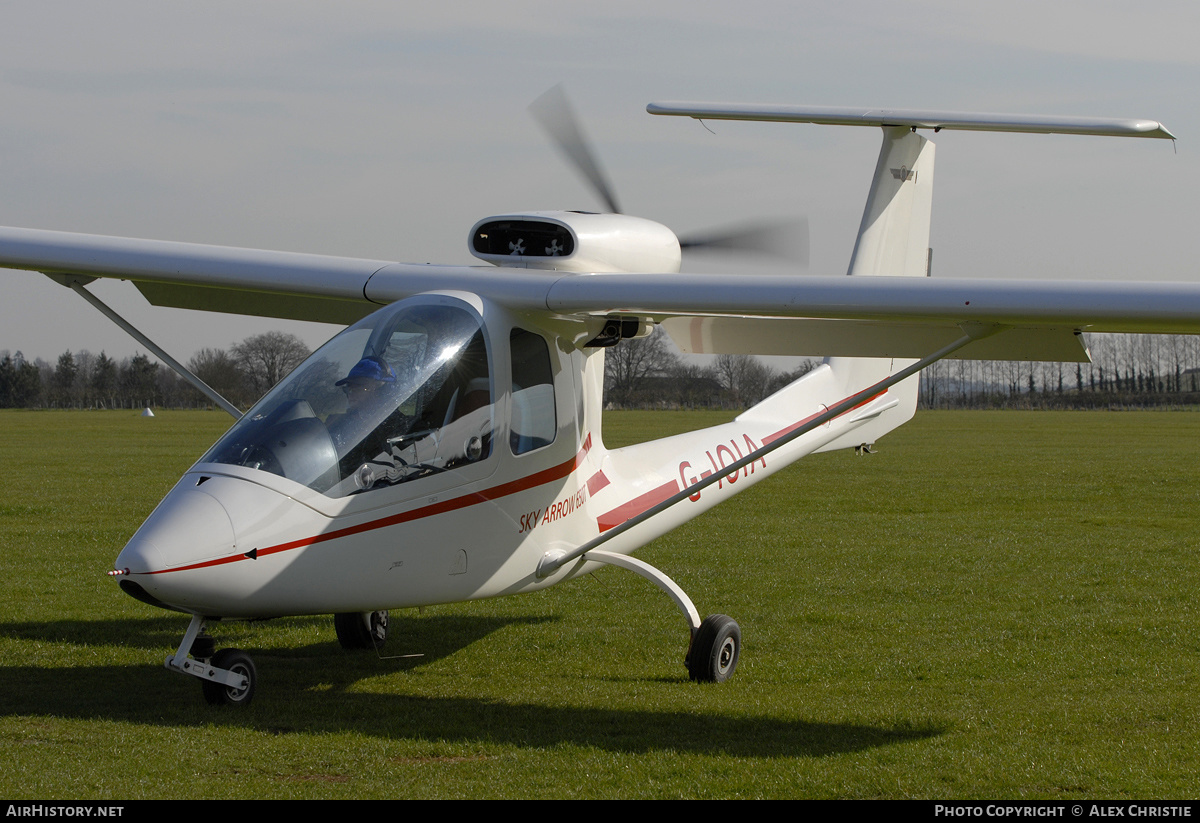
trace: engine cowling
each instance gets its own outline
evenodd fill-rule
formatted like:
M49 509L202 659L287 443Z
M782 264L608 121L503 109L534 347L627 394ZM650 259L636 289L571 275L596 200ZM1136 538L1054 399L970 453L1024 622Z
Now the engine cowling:
M473 256L497 266L531 268L575 272L679 272L681 259L680 244L675 234L665 226L650 220L621 214L603 214L568 211L545 211L492 216L479 221L472 229L468 244Z

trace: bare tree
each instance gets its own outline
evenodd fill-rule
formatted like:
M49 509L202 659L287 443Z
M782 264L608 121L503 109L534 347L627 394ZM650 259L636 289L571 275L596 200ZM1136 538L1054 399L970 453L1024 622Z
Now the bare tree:
M737 354L721 354L716 357L714 364L718 380L729 394L732 404L740 408L754 404L765 397L774 375L773 370L753 355Z
M246 377L232 354L224 350L204 348L197 352L188 362L188 368L201 380L233 404L243 406L253 401Z
M311 352L298 336L277 331L271 331L249 337L232 347L233 357L248 382L254 397L260 397L303 361Z
M673 368L678 358L671 350L665 332L657 326L653 333L646 337L622 340L619 344L607 350L605 356L605 392L610 402L622 406L628 406L634 402L636 394L643 388L647 378L665 375Z

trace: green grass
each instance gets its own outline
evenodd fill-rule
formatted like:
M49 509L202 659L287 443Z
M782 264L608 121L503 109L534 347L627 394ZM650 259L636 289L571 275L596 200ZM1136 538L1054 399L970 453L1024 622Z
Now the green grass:
M388 652L423 655L389 660L339 650L328 618L216 626L218 645L244 647L258 662L259 694L246 711L209 708L193 682L160 668L183 634L185 619L127 598L105 575L118 549L176 479L229 422L220 413L171 413L5 412L0 445L0 756L0 797L25 798L661 797L1196 798L1200 765L1200 616L1197 612L1200 413L924 412L864 458L845 452L811 457L649 546L638 555L675 577L704 612L727 612L743 626L745 645L738 673L721 687L691 684L682 665L686 628L669 600L645 580L616 569L534 595L395 613ZM623 413L605 418L610 446L725 418L701 414Z

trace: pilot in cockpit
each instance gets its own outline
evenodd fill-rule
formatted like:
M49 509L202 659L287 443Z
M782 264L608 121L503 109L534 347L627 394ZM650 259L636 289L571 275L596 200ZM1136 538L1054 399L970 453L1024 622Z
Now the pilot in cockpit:
M339 481L331 490L332 496L342 496L448 471L484 458L490 453L492 421L491 381L487 374L487 356L480 333L465 345L441 348L439 356L407 364L402 377L381 357L372 354L357 361L346 376L335 383L346 395L346 412L330 414L324 421L338 457Z
M335 383L345 393L347 406L345 413L330 415L326 424L343 463L356 465L385 449L387 432L383 431L383 440L378 443L370 442L372 432L381 431L380 423L395 407L390 388L396 384L396 374L381 357L369 356L359 360L345 377Z
M395 383L396 377L390 366L381 357L369 356L361 359L353 366L346 377L336 382L335 386L342 388L347 397L349 413L362 408L365 401L374 397L385 383Z

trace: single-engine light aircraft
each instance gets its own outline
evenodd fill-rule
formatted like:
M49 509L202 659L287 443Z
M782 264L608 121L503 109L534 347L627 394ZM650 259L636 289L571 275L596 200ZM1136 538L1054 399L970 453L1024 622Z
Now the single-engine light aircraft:
M238 422L183 476L118 555L111 574L125 594L191 618L167 669L199 679L210 703L246 705L255 693L256 665L239 649L217 649L205 626L212 621L331 613L344 648L378 648L388 633L388 610L535 591L612 564L650 579L675 602L691 631L684 662L693 681L725 681L738 665L742 632L727 615L701 617L689 597L666 573L632 556L636 549L808 454L869 446L915 414L918 371L943 358L1088 361L1082 332L1200 332L1200 284L967 280L927 277L935 145L920 131L961 130L1174 138L1158 121L766 105L653 103L651 115L876 127L883 141L846 276L681 274L681 241L664 225L620 213L573 121L546 117L551 131L608 203L608 212L542 211L486 217L471 227L467 244L484 266L421 265L0 227L0 266L44 273L88 299L176 368L174 362L86 289L96 277L128 279L155 305L348 324L243 415L196 379ZM604 350L653 331L660 325L684 352L823 356L823 364L723 425L616 450L605 448L601 427Z

